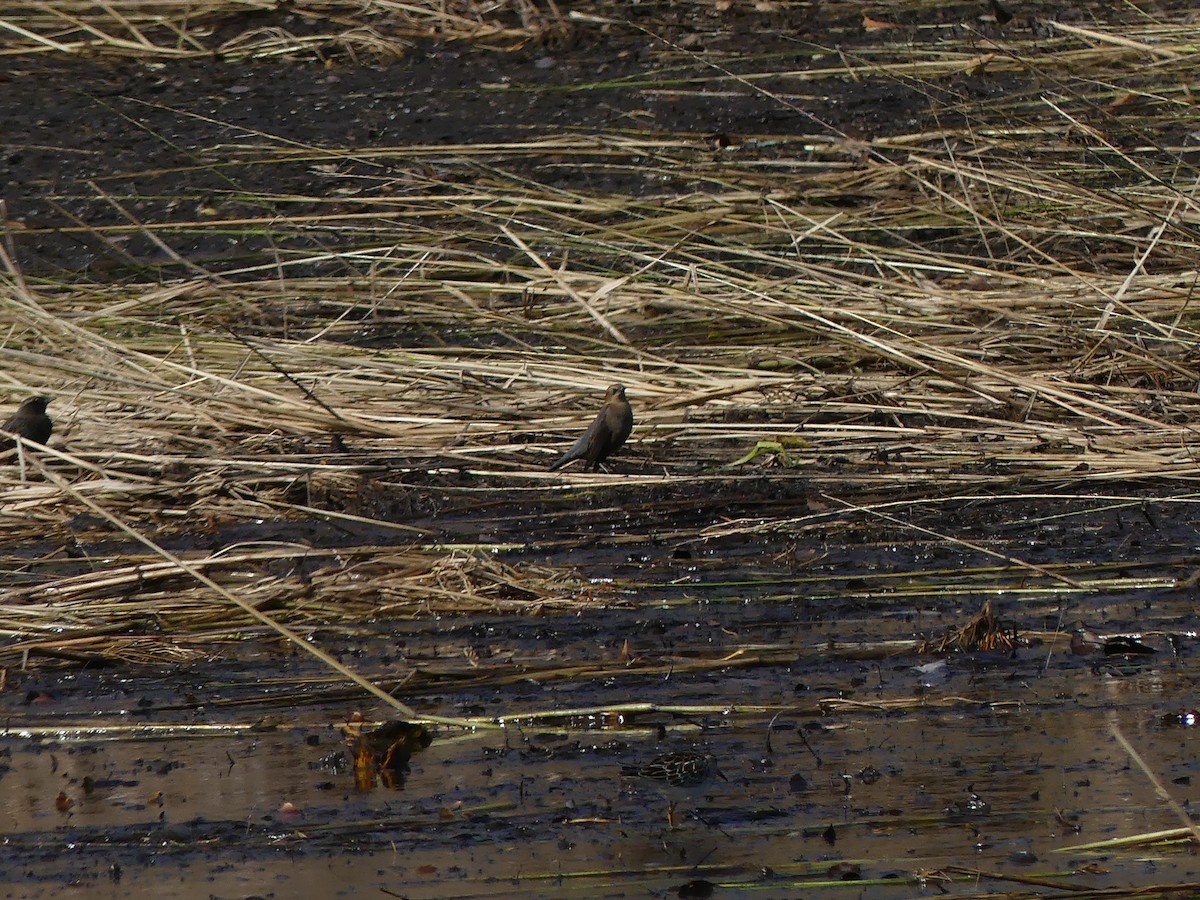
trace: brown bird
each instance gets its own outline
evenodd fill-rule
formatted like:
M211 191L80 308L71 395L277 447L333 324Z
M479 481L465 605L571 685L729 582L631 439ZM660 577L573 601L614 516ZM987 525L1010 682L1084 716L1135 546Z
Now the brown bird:
M621 767L621 776L633 778L658 790L668 799L668 824L670 829L675 829L675 812L679 802L703 796L714 783L717 777L728 781L712 755L693 751L663 753L645 764Z
M41 444L46 444L51 436L53 424L46 412L49 398L39 396L26 399L16 412L3 423L2 431ZM11 449L14 445L14 441L7 439L0 442L0 449Z
M554 471L577 459L586 459L585 470L595 471L609 456L623 445L632 430L633 418L631 407L626 398L623 384L613 384L606 390L604 405L591 425L567 452L548 469Z

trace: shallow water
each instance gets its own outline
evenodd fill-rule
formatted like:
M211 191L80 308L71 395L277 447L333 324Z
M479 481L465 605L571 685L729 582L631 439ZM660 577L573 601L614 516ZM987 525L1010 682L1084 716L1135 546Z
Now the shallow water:
M400 896L643 896L701 878L721 886L718 895L793 896L819 880L830 897L1018 889L1022 885L950 874L947 866L1090 887L1190 881L1198 865L1186 850L1070 851L1074 845L1180 825L1113 735L1118 729L1187 810L1195 764L1193 729L1179 723L1197 676L1189 638L1175 656L1162 633L1145 637L1161 652L1112 675L1101 656L1071 656L1062 640L1035 639L1014 654L858 656L869 643L911 636L913 615L813 618L799 604L708 603L638 611L605 611L536 620L486 618L322 642L371 674L392 668L399 643L409 659L454 658L465 647L512 650L538 657L611 664L604 676L521 680L427 691L408 701L441 714L507 715L510 725L501 731L439 729L431 746L413 756L403 787L357 789L339 727L358 702L321 702L315 666L293 655L247 657L217 681L210 666L147 674L60 673L44 693L7 694L0 824L7 841L2 896L161 896L164 877L184 896L333 896L386 890ZM693 747L714 752L727 776L667 831L665 799L618 777L619 767L665 750ZM521 713L610 706L635 701L656 705L647 711L522 723ZM1136 611L1147 633L1190 615L1190 600L1178 594ZM943 598L910 599L926 624L951 618ZM612 672L613 647L628 637L634 654L627 673ZM79 730L113 725L167 729L99 738ZM300 684L312 684L313 703L270 701L271 691L294 692ZM675 660L679 669L646 675L638 661L651 654ZM687 672L687 664L728 656L732 665ZM166 738L189 725L231 729ZM839 885L841 861L863 880ZM239 697L243 706L206 706L208 699ZM777 661L735 667L750 652ZM74 805L55 809L60 791Z

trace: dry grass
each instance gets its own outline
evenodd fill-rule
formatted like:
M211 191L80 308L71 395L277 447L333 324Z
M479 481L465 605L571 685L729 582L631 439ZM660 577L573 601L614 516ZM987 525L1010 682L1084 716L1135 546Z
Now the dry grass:
M570 41L574 26L552 3L547 8L529 0L504 0L482 3L471 0L397 2L390 0L302 0L287 7L304 31L299 34L263 20L281 7L273 0L138 0L25 2L6 3L0 22L8 56L47 53L119 55L139 59L154 58L179 59L208 57L269 59L325 56L332 51L375 60L403 55L413 38L471 42L499 49L515 49L531 42Z
M695 134L590 133L509 143L326 150L259 136L216 149L222 165L334 167L346 177L345 197L257 198L261 214L220 198L203 216L76 229L94 242L149 238L168 254L181 235L266 235L274 247L218 272L177 254L172 278L117 285L31 281L5 252L0 290L0 352L7 394L51 393L58 429L46 467L66 482L0 470L0 535L9 551L0 626L11 641L0 658L97 653L144 661L193 652L190 634L214 641L249 633L248 621L160 552L130 547L83 572L69 549L113 536L111 525L85 514L84 496L159 547L169 545L247 603L297 627L382 616L523 611L628 601L615 590L587 587L566 571L509 566L429 538L438 517L480 518L476 545L524 544L517 516L489 527L490 503L523 504L561 516L614 485L669 486L689 498L737 477L795 475L862 508L961 497L1157 482L1189 491L1196 478L1200 320L1192 309L1200 248L1193 151L1179 143L1194 118L1187 67L1195 37L1186 22L1147 21L1124 28L1048 24L1039 32L950 49L920 34L798 71L729 69L666 40L659 49L692 69L671 91L764 92L794 109L810 83L827 78L883 78L927 88L947 126L941 131L857 141L819 129L785 138L746 136L724 151ZM327 29L303 38L249 28L213 44L231 14L273 3L8 3L4 53L117 53L145 58L403 53L405 40L433 37L512 47L606 24L610 7L565 18L546 4L296 2L296 14ZM613 380L626 384L639 420L625 459L639 474L563 478L543 471ZM676 187L659 193L571 190L529 177L529 160L620 179L661 175ZM1041 88L970 105L945 92L954 79L979 70L1037 75ZM842 508L736 518L704 533L796 532ZM297 523L296 543L256 546L234 536L260 520ZM336 549L313 549L302 528L314 521L372 536ZM152 622L175 640L148 646L141 630ZM98 182L97 200L125 202ZM768 451L730 467L762 441Z

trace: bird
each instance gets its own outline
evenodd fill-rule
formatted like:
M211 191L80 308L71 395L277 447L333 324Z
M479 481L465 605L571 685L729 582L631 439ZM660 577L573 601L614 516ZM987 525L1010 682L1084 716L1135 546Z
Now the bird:
M729 781L720 770L713 755L695 751L678 751L660 754L646 764L621 767L621 776L636 779L655 788L668 799L668 824L670 829L675 829L675 810L680 801L693 799L702 796L715 781L717 777Z
M41 396L35 396L24 401L16 412L3 423L2 430L12 435L41 444L46 444L51 436L53 424L46 412L49 398ZM11 449L15 443L10 439L0 443L0 449Z
M585 470L596 471L608 457L622 446L630 434L633 426L633 416L631 407L625 395L625 387L620 384L613 384L606 390L603 407L587 430L558 461L549 467L549 471L555 471L577 459L585 459Z

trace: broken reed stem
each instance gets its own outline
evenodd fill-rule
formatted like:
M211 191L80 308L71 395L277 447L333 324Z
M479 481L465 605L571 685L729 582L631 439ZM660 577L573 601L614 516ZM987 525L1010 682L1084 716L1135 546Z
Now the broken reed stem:
M387 704L412 721L422 721L468 728L497 726L455 718L421 715L362 677L289 628L276 621L212 580L201 571L159 545L115 515L76 491L71 485L36 459L31 459L42 477L109 522L120 531L173 564L257 621L267 626L286 639L294 646L305 651L336 672ZM42 448L56 457L66 458L49 448Z
M1178 801L1174 799L1158 777L1147 765L1139 753L1125 737L1119 726L1110 722L1109 731L1151 784L1159 796L1190 834L1194 845L1200 846L1200 828Z
M1007 554L999 553L976 542L954 537L913 523L907 522L876 509L868 509L832 496L822 494L826 499L844 509L868 515L886 521L903 529L909 529L948 544L961 547L1001 560L1015 566L1035 573L1047 579L1054 580L1080 591L1088 590L1086 586L1075 579L1049 568L1028 562Z

